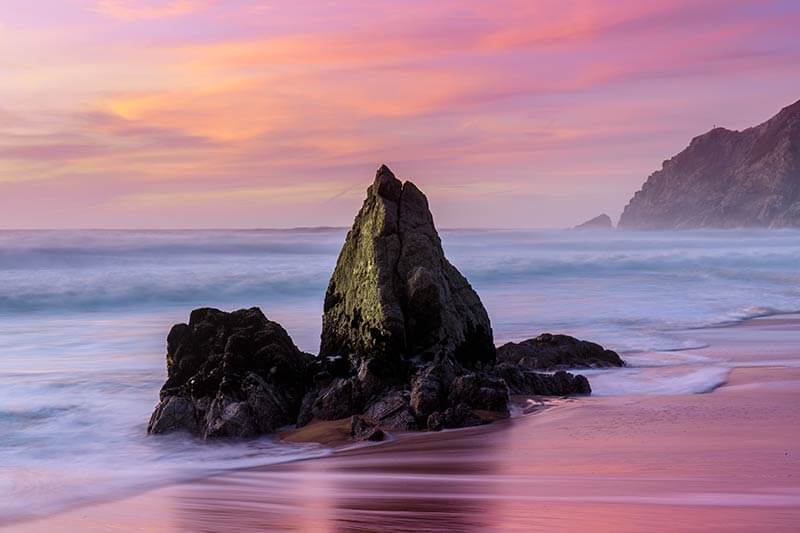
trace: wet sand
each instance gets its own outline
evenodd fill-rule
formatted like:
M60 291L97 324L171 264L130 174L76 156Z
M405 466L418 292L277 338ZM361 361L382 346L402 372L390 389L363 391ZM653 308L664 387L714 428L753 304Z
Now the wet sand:
M555 402L549 409L482 427L434 434L404 435L389 443L339 452L328 457L254 470L245 470L154 490L138 496L82 508L40 520L9 525L15 531L417 531L795 531L800 531L800 322L796 317L774 317L737 326L698 331L695 336L710 345L697 353L743 366L733 368L725 385L705 395L593 397Z

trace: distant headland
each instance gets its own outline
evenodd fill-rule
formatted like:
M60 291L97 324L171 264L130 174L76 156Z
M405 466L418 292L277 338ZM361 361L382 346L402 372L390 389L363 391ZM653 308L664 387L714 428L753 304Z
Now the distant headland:
M670 229L759 227L766 228L800 227L800 100L782 110L772 118L757 126L739 132L717 127L693 139L686 149L663 163L662 169L653 173L625 207L618 224L619 229Z

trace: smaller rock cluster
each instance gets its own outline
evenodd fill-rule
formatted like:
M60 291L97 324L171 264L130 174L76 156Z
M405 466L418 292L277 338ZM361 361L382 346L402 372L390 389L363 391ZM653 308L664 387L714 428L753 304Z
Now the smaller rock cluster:
M579 368L603 368L624 366L624 362L616 352L606 349L595 343L581 340L565 335L556 335L545 333L535 338L525 340L518 343L511 342L500 346L497 350L497 357L499 361L530 369L550 371Z
M315 359L297 348L283 327L267 319L259 308L252 308L228 313L205 307L192 312L188 324L177 324L171 330L167 339L167 380L160 391L160 401L151 418L148 433L164 433L179 429L186 430L203 438L230 437L244 437L273 432L283 426L294 423L305 391L309 370Z

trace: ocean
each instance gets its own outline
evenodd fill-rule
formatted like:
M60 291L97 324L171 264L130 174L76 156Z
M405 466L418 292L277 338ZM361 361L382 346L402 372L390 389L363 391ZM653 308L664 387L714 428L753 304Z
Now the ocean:
M275 444L268 437L245 443L199 443L186 436L147 437L145 429L165 376L165 336L172 324L187 320L190 309L206 305L227 310L258 305L270 319L281 322L301 349L314 353L318 346L324 292L346 232L341 229L225 231L0 231L0 428L0 523L226 470L329 454L323 447ZM753 318L800 311L800 231L583 232L551 230L453 230L441 232L447 255L478 291L490 314L497 343L529 338L542 332L565 333L599 342L622 353L628 368L587 372L596 395L671 394L706 393L724 382L733 365L747 364L692 352L704 346L694 333L705 328L732 325Z

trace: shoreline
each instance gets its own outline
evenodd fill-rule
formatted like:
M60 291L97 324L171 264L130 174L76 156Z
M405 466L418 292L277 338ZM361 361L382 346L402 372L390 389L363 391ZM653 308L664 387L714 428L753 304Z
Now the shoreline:
M2 524L16 531L134 529L165 531L211 528L322 529L350 524L365 528L371 516L392 530L425 530L425 522L436 525L444 512L453 530L489 529L518 530L536 526L568 530L592 527L596 530L698 530L715 525L732 530L765 529L795 531L800 523L800 415L791 409L800 398L800 315L743 320L741 328L725 326L705 329L709 347L689 350L733 365L725 384L706 394L598 396L560 401L533 416L525 415L475 428L397 435L389 442L336 449L325 457L235 471L158 488L108 502L92 503L37 519L24 519ZM400 515L392 500L403 502L414 516ZM754 362L751 367L735 366L742 361ZM775 365L782 360L798 366ZM731 523L719 523L724 514Z

